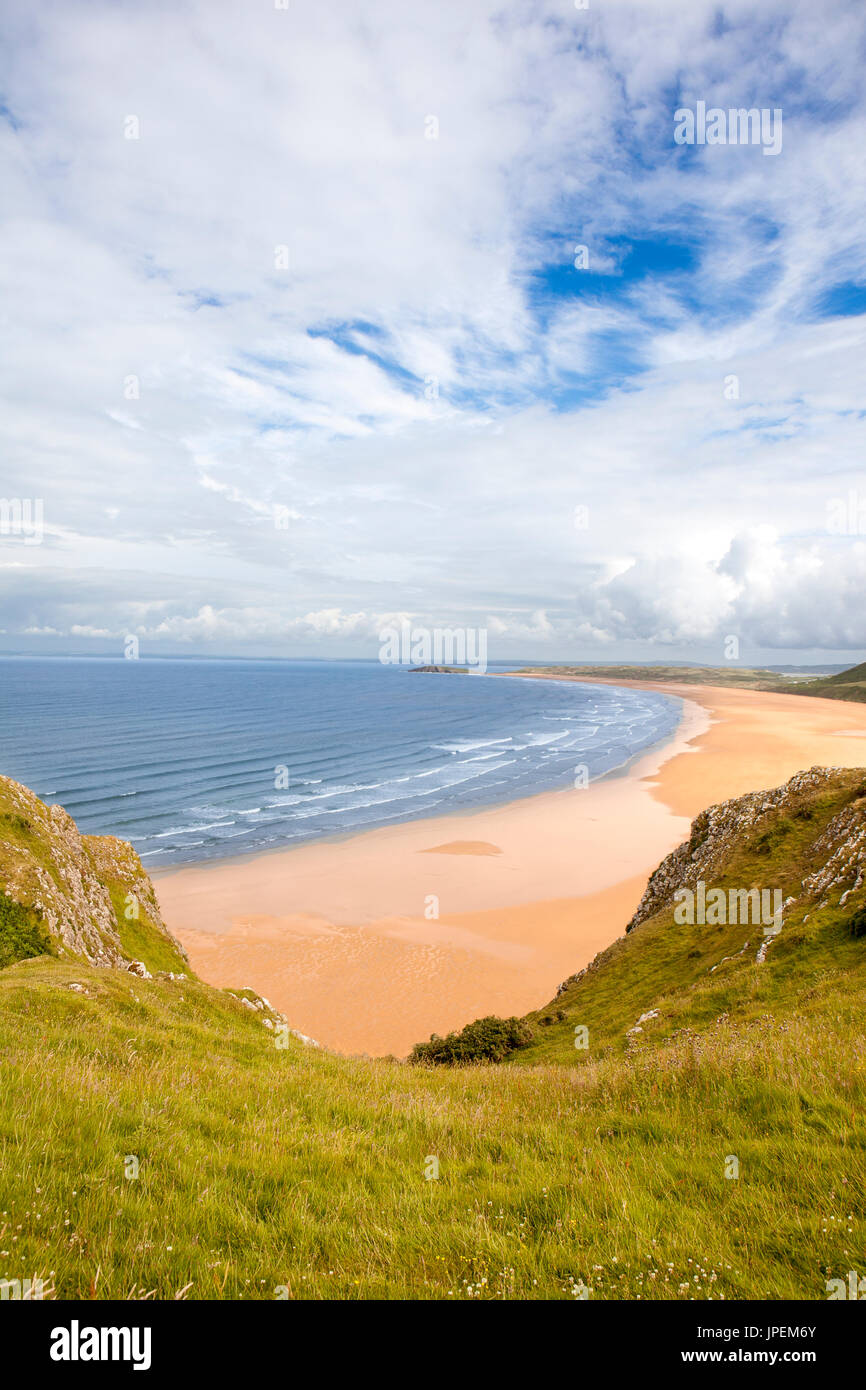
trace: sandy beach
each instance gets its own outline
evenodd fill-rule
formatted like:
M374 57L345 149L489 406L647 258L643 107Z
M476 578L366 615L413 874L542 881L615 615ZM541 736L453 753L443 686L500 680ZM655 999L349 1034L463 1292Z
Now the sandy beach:
M811 765L866 766L866 705L750 691L618 680L615 684L660 690L684 700L682 720L671 742L644 755L627 770L583 788L569 788L490 808L423 820L251 858L190 866L154 876L165 920L187 949L194 970L217 986L252 986L286 1014L292 1026L338 1052L405 1055L413 1043L486 1014L518 1015L548 1002L560 982L621 934L659 860L685 838L690 819L706 805L778 782Z

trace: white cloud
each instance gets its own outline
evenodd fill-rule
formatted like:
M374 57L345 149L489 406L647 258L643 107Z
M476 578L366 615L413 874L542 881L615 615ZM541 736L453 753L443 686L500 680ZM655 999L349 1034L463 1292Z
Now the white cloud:
M6 214L0 229L0 284L4 305L4 495L44 498L46 541L24 556L13 538L0 537L7 600L6 639L54 633L95 642L141 628L156 645L366 651L376 614L396 608L432 625L486 623L502 652L621 651L630 641L663 644L683 655L739 626L760 648L856 649L864 641L857 600L862 541L826 535L827 502L862 482L862 318L813 323L813 308L830 285L866 279L858 5L754 4L695 0L675 16L663 0L613 0L584 12L550 0L473 3L470 24L463 0L420 9L389 0L361 13L350 1L280 10L199 0L155 11L98 2L9 14L0 131ZM672 102L784 105L784 153L772 161L747 148L675 150ZM679 280L657 275L623 283L627 247L642 240L692 245L694 260ZM583 296L537 300L549 265L565 269L580 242L600 279ZM124 139L126 116L139 117L140 139ZM423 138L428 114L439 118L439 140ZM572 525L577 505L590 509L586 531ZM289 246L289 270L277 269L273 251ZM740 383L736 402L722 394L729 374Z

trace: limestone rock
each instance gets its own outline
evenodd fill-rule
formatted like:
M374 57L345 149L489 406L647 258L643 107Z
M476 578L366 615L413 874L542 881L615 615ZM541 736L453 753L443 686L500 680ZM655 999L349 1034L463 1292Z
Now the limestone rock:
M11 779L0 776L0 891L23 905L40 910L42 923L59 953L75 954L94 966L127 967L129 962L118 932L118 917L111 891L152 931L163 938L184 961L187 954L162 921L155 890L132 846L116 837L81 835L72 817L59 805L45 805L32 791Z

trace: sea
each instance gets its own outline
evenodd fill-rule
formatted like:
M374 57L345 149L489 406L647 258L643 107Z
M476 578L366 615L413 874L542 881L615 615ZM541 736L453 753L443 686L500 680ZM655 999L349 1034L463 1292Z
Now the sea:
M0 658L0 773L24 783L45 800L62 804L84 832L116 835L131 841L148 869L265 851L420 818L494 804L602 777L671 735L679 720L682 702L657 692L506 676L489 667L485 675L421 673L372 661L87 658Z

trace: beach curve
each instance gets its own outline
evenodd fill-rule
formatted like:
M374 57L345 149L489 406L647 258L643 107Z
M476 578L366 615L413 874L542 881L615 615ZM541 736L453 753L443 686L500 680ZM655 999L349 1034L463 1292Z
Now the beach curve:
M582 787L546 792L501 805L405 823L238 860L190 865L154 876L164 919L186 946L194 969L217 986L250 984L286 1013L294 1027L341 1053L405 1055L413 1043L486 1014L518 1015L547 1002L558 984L622 934L654 867L686 836L690 819L708 804L778 783L806 766L859 766L866 729L866 705L709 686L617 681L610 683L660 690L683 701L683 716L672 739L638 757L627 769Z

